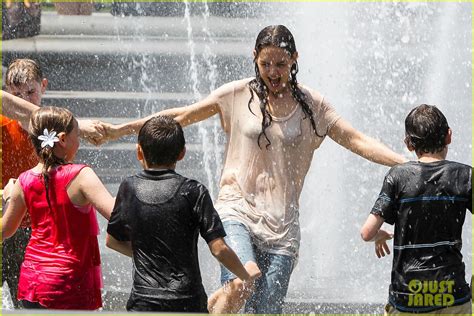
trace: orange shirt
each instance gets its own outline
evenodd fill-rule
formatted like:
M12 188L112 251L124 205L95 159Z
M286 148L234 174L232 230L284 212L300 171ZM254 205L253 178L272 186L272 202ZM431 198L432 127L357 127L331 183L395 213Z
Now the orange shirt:
M18 121L12 120L0 114L0 124L2 133L1 144L1 159L2 189L4 188L10 178L17 178L23 172L34 167L39 162L33 146L28 138L28 134L20 125ZM29 226L29 216L25 216L21 226L25 227Z

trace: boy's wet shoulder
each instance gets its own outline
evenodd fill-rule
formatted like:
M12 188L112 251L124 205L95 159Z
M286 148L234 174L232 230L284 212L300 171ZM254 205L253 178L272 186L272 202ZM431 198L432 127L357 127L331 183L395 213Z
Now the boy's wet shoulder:
M200 182L197 180L183 176L181 176L184 181L183 180L182 190L190 193L194 193L201 194L208 191L205 185Z
M447 160L441 160L436 162L424 163L417 161L410 161L393 166L387 173L387 177L391 177L393 179L402 179L413 176L419 174L429 174L434 172L438 173L440 172L448 174L455 173L461 175L468 175L472 174L472 166L458 162Z

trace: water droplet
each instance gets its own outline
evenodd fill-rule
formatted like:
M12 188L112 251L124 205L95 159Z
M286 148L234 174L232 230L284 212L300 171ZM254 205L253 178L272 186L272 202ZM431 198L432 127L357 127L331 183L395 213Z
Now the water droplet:
M401 42L405 44L409 43L410 42L410 38L409 35L405 35L401 38Z

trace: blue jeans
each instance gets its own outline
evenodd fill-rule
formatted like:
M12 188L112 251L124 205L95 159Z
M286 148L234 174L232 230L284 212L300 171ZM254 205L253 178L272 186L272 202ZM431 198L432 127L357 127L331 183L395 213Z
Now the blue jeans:
M256 262L263 275L255 282L255 290L245 305L245 313L258 314L281 314L284 301L287 293L290 277L294 266L295 260L293 257L285 255L271 253L258 249L254 244L247 228L244 224L236 221L227 221L223 223L227 235L225 238L226 243L234 250L243 264L249 261ZM223 266L221 264L221 283L224 284L236 278L236 276Z

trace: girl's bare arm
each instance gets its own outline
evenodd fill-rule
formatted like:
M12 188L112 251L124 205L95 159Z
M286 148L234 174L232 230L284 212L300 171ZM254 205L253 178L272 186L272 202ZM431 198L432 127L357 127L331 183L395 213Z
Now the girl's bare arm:
M6 195L2 198L7 202L5 204L6 210L2 218L1 227L3 239L11 237L16 231L20 225L23 218L27 210L26 204L24 198L23 191L18 181L14 181L13 187L11 195Z
M81 205L92 204L103 217L109 220L116 199L110 194L96 174L91 168L85 166L70 184L67 190L70 198L73 203L77 205Z

